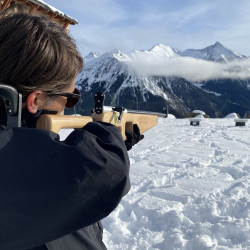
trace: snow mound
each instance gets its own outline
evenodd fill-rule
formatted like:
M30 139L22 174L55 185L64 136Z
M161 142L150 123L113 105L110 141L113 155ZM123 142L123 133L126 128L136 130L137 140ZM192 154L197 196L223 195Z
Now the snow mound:
M199 115L195 116L195 118L199 118L203 119L204 117L204 115L202 114L197 114Z
M234 118L239 118L237 114L235 113L231 113L224 117L225 118L231 118L236 119Z
M176 119L176 117L174 115L170 114L169 113L167 118L170 119Z
M199 110L193 110L192 113L204 115L205 115L207 114L203 111Z

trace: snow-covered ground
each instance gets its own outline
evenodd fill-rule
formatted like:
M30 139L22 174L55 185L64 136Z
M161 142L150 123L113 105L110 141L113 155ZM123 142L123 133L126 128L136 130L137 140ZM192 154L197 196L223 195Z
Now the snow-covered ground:
M202 119L200 126L189 126L189 119L169 119L159 118L159 124L145 133L145 138L129 152L131 164L131 182L132 186L130 192L125 196L116 210L103 220L104 228L104 240L109 250L117 249L121 250L158 249L162 250L181 249L193 250L214 249L250 249L250 121L243 127L235 127L233 119Z

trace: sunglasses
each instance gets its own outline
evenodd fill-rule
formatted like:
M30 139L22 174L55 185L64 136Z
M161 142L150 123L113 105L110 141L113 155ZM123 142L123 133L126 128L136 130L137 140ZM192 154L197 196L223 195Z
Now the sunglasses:
M71 108L75 106L77 104L81 97L81 93L80 92L76 87L73 92L74 93L55 93L57 94L52 93L48 93L44 92L48 95L58 96L62 96L67 97L67 101L65 105L66 108Z

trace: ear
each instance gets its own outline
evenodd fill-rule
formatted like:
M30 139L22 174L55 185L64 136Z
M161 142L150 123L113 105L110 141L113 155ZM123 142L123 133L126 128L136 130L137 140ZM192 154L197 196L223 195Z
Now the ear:
M33 114L37 112L40 102L40 100L42 96L42 91L36 90L38 91L34 91L29 94L26 101L26 106L29 112Z

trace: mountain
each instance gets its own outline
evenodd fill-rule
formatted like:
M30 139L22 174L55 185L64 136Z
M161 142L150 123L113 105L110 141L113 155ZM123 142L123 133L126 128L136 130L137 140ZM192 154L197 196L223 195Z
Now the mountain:
M188 49L182 52L160 43L149 50L140 51L136 50L129 53L123 53L117 50L102 54L91 52L85 59L85 67L82 73L78 77L77 84L82 93L82 98L80 103L77 107L79 113L85 115L89 115L94 106L93 94L98 91L104 92L106 96L105 105L122 106L132 109L161 112L163 105L169 106L169 112L173 114L177 117L186 117L192 110L197 109L205 111L211 117L221 117L226 115L231 112L235 112L243 116L250 110L250 79L225 78L211 79L197 82L175 74L165 76L158 72L158 66L168 70L175 66L175 63L179 60L191 58L202 60L202 62L216 62L219 67L235 60L235 59L245 61L247 57L234 52L226 48L220 43L216 42L215 44L201 50ZM136 71L133 65L138 61L144 63L149 69L154 67L156 73L146 74ZM231 65L230 72L238 71L240 72L244 69ZM179 69L177 64L177 70L183 72L188 69L180 67ZM171 62L165 65L165 61ZM163 63L158 65L157 62Z
M86 61L84 70L77 81L78 86L81 90L83 96L80 111L80 113L85 113L90 111L94 105L93 96L95 92L100 91L106 93L106 100L105 104L109 105L113 104L118 106L121 105L127 108L134 109L154 111L161 112L164 104L168 103L173 109L173 114L184 116L188 113L188 110L183 102L177 97L174 94L169 87L167 87L168 82L166 82L160 77L151 77L140 75L140 76L130 70L126 62L136 57L152 55L165 57L174 55L174 53L170 47L161 45L157 45L148 51L134 51L128 55L118 51L114 51L101 55L97 58ZM174 111L178 109L178 113Z
M100 55L100 53L98 52L91 52L84 58L85 60L85 62L99 57Z
M190 49L188 49L184 51L179 53L181 56L190 57L206 60L218 62L225 62L232 61L238 59L243 59L247 57L243 55L242 55L227 48L222 45L221 43L217 42L215 44L200 50Z

